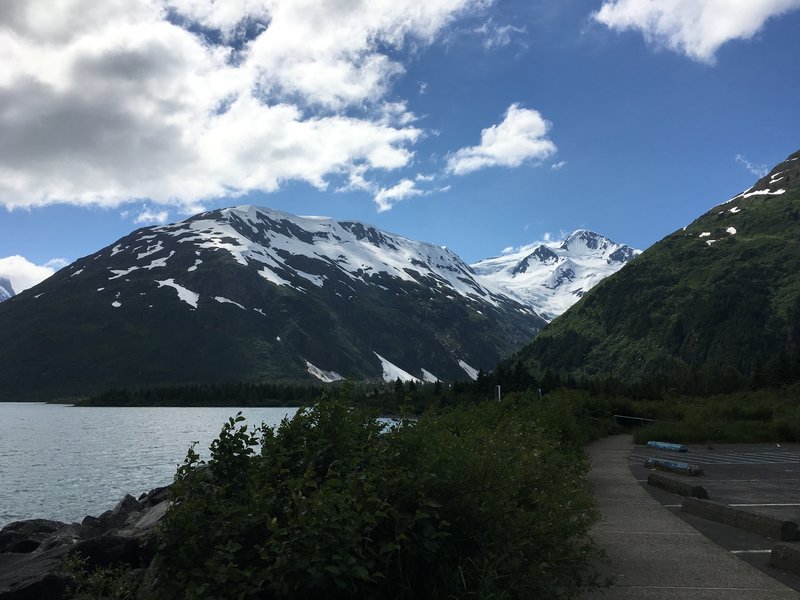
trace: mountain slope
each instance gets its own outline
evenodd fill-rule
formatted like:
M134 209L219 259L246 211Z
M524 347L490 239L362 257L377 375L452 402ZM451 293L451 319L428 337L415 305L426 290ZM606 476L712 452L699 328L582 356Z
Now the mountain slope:
M564 375L612 376L630 382L660 379L667 385L704 380L739 379L751 376L765 366L796 360L800 341L800 151L776 167L750 189L711 210L683 229L655 244L624 269L603 281L568 311L550 325L518 354L534 372L550 368Z
M15 295L15 293L11 283L7 278L0 277L0 302L2 302L9 299Z
M503 256L485 259L471 265L482 281L488 281L512 296L533 308L544 318L549 321L563 313L590 289L606 277L617 271L628 262L639 255L640 251L623 244L617 244L606 237L588 230L580 229L568 235L561 241L532 244Z
M186 382L306 379L333 380L339 377L444 379L467 378L477 368L491 369L501 357L517 349L545 324L535 312L487 283L479 281L460 258L447 249L390 234L361 223L299 217L267 209L245 206L203 213L177 224L140 229L102 250L75 262L39 285L0 305L0 329L19 342L0 350L0 389L6 401L84 394L114 386L136 386Z

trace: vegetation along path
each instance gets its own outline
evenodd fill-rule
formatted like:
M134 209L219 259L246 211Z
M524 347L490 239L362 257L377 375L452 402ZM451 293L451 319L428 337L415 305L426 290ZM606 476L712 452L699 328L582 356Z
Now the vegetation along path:
M608 555L607 574L615 579L612 587L591 596L610 600L635 598L641 600L657 599L740 600L774 600L800 598L799 594L759 571L717 545L665 509L642 488L632 475L628 467L627 458L633 448L631 436L614 436L594 442L588 449L592 463L589 477L594 487L602 518L592 531L593 539Z

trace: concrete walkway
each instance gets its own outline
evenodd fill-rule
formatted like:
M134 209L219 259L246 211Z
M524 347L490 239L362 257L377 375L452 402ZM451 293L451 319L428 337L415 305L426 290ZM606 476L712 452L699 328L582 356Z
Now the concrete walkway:
M630 472L628 465L628 456L633 448L631 436L615 436L598 441L587 447L593 466L589 478L594 486L602 519L593 530L592 537L607 554L608 563L602 570L614 579L614 586L603 591L593 594L589 598L653 600L693 599L702 600L778 600L800 598L799 594L746 563L711 541L664 508L642 488Z

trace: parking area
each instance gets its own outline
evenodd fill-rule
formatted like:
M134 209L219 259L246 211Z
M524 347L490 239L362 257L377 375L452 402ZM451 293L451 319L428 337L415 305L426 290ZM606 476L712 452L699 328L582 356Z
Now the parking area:
M636 479L665 507L725 549L800 592L800 577L779 571L768 565L770 552L777 542L746 531L681 512L682 497L646 484L647 478L652 471L644 467L646 458L659 458L688 463L704 470L704 476L690 476L669 473L670 477L701 485L706 489L710 500L748 511L767 515L800 524L800 444L755 444L751 445L690 445L687 453L678 453L637 446L629 457L629 466Z

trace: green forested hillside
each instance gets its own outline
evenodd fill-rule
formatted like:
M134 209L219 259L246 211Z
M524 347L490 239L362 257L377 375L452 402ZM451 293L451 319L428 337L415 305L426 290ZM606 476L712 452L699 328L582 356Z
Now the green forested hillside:
M603 281L571 309L545 329L518 355L532 371L540 373L550 369L562 376L612 378L635 384L709 392L733 389L742 385L790 381L800 376L798 345L800 334L800 152L796 152L748 191L709 211L683 229L664 238L616 274Z

